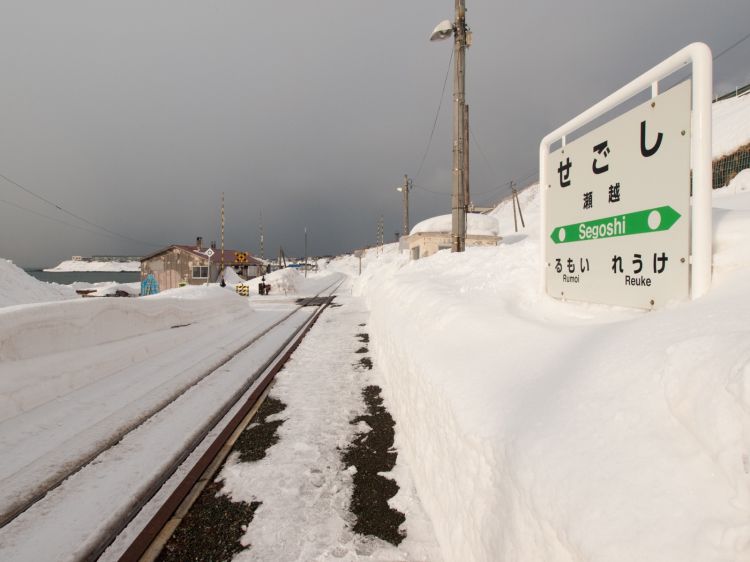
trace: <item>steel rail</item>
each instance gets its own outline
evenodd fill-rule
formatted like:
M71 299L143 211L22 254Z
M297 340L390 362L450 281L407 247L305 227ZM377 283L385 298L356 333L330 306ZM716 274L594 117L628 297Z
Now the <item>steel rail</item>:
M42 485L28 494L19 497L17 501L0 512L0 530L6 526L45 497L48 493L61 485L65 480L78 472L93 461L97 457L117 444L127 435L174 402L191 389L269 333L300 310L305 307L306 303L301 303L297 307L260 333L255 335L251 339L211 366L201 375L193 379L168 397L162 400L136 418L123 426L105 440L98 442L96 447L73 463L67 464L60 470L43 481ZM335 281L315 295L316 297L336 285ZM343 282L342 280L333 291ZM309 302L310 297L304 301Z
M119 558L119 562L134 562L140 560L195 487L201 481L212 476L205 473L213 466L218 468L232 449L225 449L225 444L238 430L243 421L249 422L248 415L255 407L268 388L320 316L334 298L330 296L321 304L315 314L289 338L283 347L282 353L271 360L266 367L262 376L253 378L252 391L243 404L237 411L162 505ZM169 478L178 470L179 464L172 469ZM224 458L217 459L217 455L224 453ZM233 408L241 396L232 402ZM247 393L248 388L242 394Z

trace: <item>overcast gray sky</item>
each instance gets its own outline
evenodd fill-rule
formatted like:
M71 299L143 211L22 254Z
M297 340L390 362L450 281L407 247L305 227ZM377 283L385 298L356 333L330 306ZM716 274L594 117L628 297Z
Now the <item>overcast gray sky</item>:
M401 197L395 190L405 173L416 175L426 147L449 62L451 42L429 43L428 36L439 20L453 18L454 0L371 1L345 0L206 1L190 0L67 1L3 0L0 31L0 174L86 220L149 245L110 235L47 204L0 177L0 255L24 266L48 266L73 254L146 254L171 243L219 240L220 192L226 194L226 247L259 252L259 214L263 213L267 254L303 254L303 227L308 228L311 254L340 253L375 242L379 215L384 215L387 241L401 228ZM499 186L537 174L538 141L547 133L690 42L705 41L716 55L749 32L750 2L743 0L528 1L467 0L467 18L475 39L467 57L467 94L476 144L472 144L472 191L476 204L493 202L506 193ZM433 142L412 194L412 222L450 211L451 110L449 82ZM715 94L750 82L750 43L749 39L715 61Z

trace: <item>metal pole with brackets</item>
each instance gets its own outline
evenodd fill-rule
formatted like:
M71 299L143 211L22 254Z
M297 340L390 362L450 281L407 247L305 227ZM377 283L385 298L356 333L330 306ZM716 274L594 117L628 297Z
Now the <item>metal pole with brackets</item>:
M454 66L453 111L452 217L451 244L452 252L461 252L465 250L465 242L467 230L466 219L469 189L468 170L468 111L465 100L465 52L471 41L471 34L466 23L465 15L466 11L465 0L455 0L455 20L453 24L447 19L436 26L430 38L432 41L446 39L453 35L454 39Z

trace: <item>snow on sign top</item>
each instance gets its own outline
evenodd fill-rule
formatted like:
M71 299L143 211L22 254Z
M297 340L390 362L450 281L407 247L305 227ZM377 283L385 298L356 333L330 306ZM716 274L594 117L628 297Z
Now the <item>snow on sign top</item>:
M687 298L689 294L689 229L691 82L686 81L548 155L546 242L547 291L553 297L643 308L659 306L670 300Z

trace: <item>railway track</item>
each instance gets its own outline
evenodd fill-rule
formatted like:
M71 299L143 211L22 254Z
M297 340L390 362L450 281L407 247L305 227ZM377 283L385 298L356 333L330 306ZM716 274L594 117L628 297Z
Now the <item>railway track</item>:
M218 405L210 416L189 431L185 446L165 454L154 473L149 475L129 496L125 502L118 502L116 513L108 517L68 554L61 554L61 559L96 560L139 515L147 504L152 504L168 482L173 488L166 500L154 513L134 538L122 554L123 560L136 560L145 552L151 542L196 482L217 457L227 441L247 417L274 377L321 313L329 304L342 281L337 280L310 299L301 299L293 309L264 330L237 346L198 376L194 377L114 431L105 439L95 443L76 459L52 470L47 478L31 489L26 490L11 504L4 507L0 513L0 558L5 546L15 547L13 530L27 528L34 519L32 512L55 511L55 495L64 495L60 490L82 472L95 470L104 457L121 455L116 450L131 440L137 440L134 434L144 432L147 426L157 424L155 420L166 417L169 410L204 386L210 389L213 379L226 376L229 366L253 354L263 358L258 365L256 357L253 372ZM6 533L12 538L3 538Z

